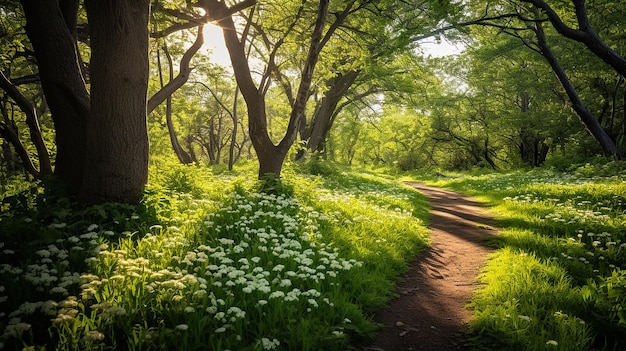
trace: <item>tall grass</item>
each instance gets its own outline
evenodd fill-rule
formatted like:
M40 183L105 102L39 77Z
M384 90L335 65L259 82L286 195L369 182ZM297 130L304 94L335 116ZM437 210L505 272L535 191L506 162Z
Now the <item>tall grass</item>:
M563 173L544 170L431 180L432 184L447 187L477 196L491 206L502 234L494 243L499 249L491 257L481 276L483 287L477 291L471 302L476 318L472 324L475 334L473 342L478 349L527 350L584 350L595 349L620 350L626 348L626 174L623 164L614 163L601 166L584 166L573 172Z
M332 170L322 177L287 169L280 189L262 193L252 172L214 174L206 167L178 165L164 161L151 170L151 180L140 206L108 204L82 209L68 199L51 197L36 186L15 185L11 196L3 198L0 229L0 348L10 350L173 350L344 350L361 338L371 336L376 326L368 317L390 297L394 280L406 267L406 263L427 243L424 222L427 207L423 195L384 179Z

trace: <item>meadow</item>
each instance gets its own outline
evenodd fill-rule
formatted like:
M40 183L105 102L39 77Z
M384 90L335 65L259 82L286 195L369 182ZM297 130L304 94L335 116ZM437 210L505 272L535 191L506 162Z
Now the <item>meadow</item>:
M0 349L13 350L340 350L371 336L376 327L369 316L391 296L395 278L406 269L406 262L428 243L424 219L428 208L423 196L393 181L370 175L328 170L323 177L310 171L287 170L282 181L260 190L251 169L235 174L214 174L205 167L162 164L151 171L152 179L140 206L109 204L80 209L67 199L46 193L41 187L18 178L3 182L2 214L0 218Z
M490 243L498 249L491 255L480 277L481 286L476 292L470 304L475 316L471 345L480 350L626 350L626 170L623 163L588 164L565 172L545 170L471 176L463 176L426 180L433 185L442 186L475 196L491 208L495 226L501 229L501 235Z
M42 186L18 176L1 180L0 251L0 350L350 350L373 337L376 327L371 315L393 296L394 281L406 270L407 262L428 245L428 203L423 195L401 184L396 177L337 168L315 162L287 167L282 182L264 183L255 180L253 168L219 173L206 167L181 165L160 159L151 170L151 179L141 203L136 206L109 204L81 208L67 199L47 192ZM620 164L586 165L567 173L544 170L470 176L439 177L419 175L407 177L472 195L488 205L502 234L489 242L496 248L479 278L481 283L469 305L475 316L467 347L472 350L620 350L626 347L626 171Z

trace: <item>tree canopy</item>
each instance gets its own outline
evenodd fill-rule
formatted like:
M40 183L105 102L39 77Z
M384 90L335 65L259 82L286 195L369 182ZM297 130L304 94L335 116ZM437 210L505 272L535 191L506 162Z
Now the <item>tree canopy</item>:
M626 149L626 102L623 17L626 5L610 2L516 0L505 3L482 0L463 2L425 0L412 2L378 0L306 1L198 1L159 0L105 5L91 1L68 0L42 1L5 1L0 8L0 103L3 170L10 172L24 170L38 179L56 179L68 194L79 196L83 202L136 201L146 182L148 156L175 155L181 163L233 164L249 160L258 163L259 177L280 175L284 161L323 158L346 164L376 164L408 170L428 168L447 169L536 167L548 164L574 163L599 154L621 159ZM426 41L452 42L462 48L455 56L438 57L421 46ZM224 40L231 65L213 63L203 43ZM204 26L219 25L223 38L205 37Z

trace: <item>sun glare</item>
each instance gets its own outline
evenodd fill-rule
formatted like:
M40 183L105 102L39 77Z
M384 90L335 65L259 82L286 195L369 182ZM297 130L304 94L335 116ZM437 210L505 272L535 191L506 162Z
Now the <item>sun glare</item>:
M209 56L212 62L224 66L229 66L231 64L227 49L225 45L221 27L210 23L206 23L204 27L204 39L205 37L203 48Z

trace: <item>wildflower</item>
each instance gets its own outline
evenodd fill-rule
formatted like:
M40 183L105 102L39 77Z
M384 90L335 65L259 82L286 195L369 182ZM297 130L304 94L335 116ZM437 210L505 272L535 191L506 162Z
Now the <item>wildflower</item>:
M186 324L180 324L176 326L175 329L179 330L184 331L188 330L188 325Z
M67 295L68 293L67 289L63 287L57 286L53 288L49 291L53 294L57 293L60 294Z
M100 341L104 339L104 335L103 333L96 330L92 331L89 331L83 338L83 340L91 342Z
M53 325L57 326L69 321L73 320L74 318L73 316L66 314L59 314L57 317L51 320Z
M264 350L272 350L277 349L277 348L280 344L279 340L276 339L270 340L267 338L262 338L261 341L262 346Z
M69 296L66 300L62 301L57 305L62 308L69 308L74 307L78 305L77 297L75 296Z
M47 300L41 304L40 308L43 313L49 315L54 315L56 312L56 308L58 305L58 303L52 300Z
M272 292L269 296L270 299L284 297L285 295L286 294L282 291L274 291L276 292Z
M244 317L245 319L246 312L237 307L233 306L228 309L228 313L229 315L233 314L235 317L243 319Z
M531 321L531 317L523 315L519 315L519 318L526 321Z
M35 253L38 255L44 258L50 257L51 254L50 251L43 249L44 250L39 250Z
M558 346L558 342L554 340L549 340L545 343L547 344L545 345Z
M102 318L106 320L111 320L113 317L126 315L126 310L122 307L116 306L112 306L108 308L102 313Z
M95 232L90 232L80 235L81 240L82 239L89 240L96 239L98 238L98 234Z
M188 307L185 307L184 312L189 313L194 313L196 311L194 307L190 306L186 306Z
M31 325L26 323L21 322L16 322L18 323L10 323L6 326L5 331L5 335L18 336L22 334L22 333L31 329ZM19 321L19 319L15 320Z

